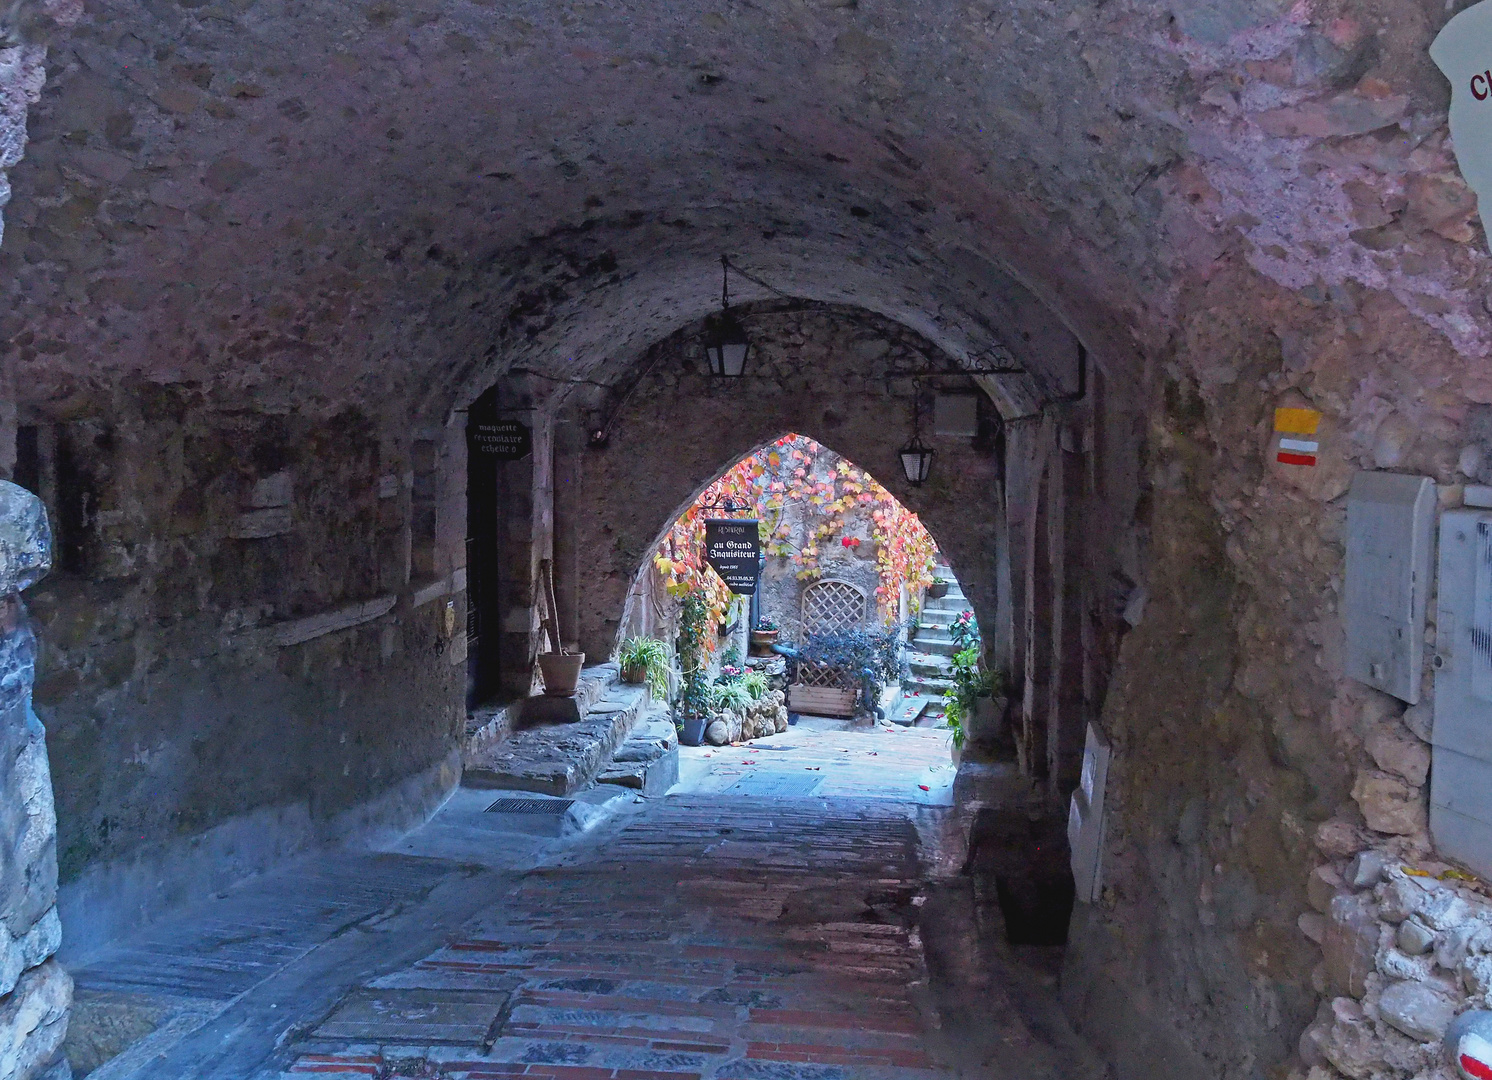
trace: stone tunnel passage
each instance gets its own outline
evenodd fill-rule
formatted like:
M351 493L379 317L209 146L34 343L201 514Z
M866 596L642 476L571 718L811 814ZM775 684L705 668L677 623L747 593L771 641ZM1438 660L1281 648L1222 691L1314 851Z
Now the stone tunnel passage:
M962 4L765 0L750 5L649 3L24 0L0 20L0 475L7 477L0 590L0 1079L54 1080L69 1007L67 967L296 859L389 843L457 796L473 740L506 732L463 706L504 710L533 689L538 565L554 567L560 628L576 648L608 656L634 575L664 521L714 469L788 430L819 438L867 468L927 522L957 570L1007 685L1015 766L1050 814L1071 814L1076 893L1059 988L1063 1012L1122 1077L1445 1080L1445 1025L1489 1005L1485 875L1492 873L1486 709L1466 686L1475 569L1442 540L1481 515L1492 478L1492 258L1451 129L1453 83L1427 52L1467 0L977 0ZM941 443L929 483L903 491L896 467L918 381L926 394L979 394L980 436ZM487 533L472 532L465 421L487 392L500 416L528 428L529 456L502 464ZM1367 654L1361 567L1415 554L1390 657ZM733 266L730 301L756 353L744 380L707 377L699 334L720 305L722 252ZM467 540L499 548L496 582L471 580ZM919 933L964 925L930 895ZM419 891L395 872L374 907ZM1004 1006L978 989L969 1010Z

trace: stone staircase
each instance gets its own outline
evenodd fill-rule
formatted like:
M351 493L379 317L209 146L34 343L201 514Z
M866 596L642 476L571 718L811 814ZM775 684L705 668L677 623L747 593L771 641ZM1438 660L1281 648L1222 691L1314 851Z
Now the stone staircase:
M949 582L949 591L943 598L925 598L918 630L909 645L907 656L910 676L903 682L903 696L899 706L890 713L890 720L907 725L933 726L945 715L941 696L953 685L950 676L951 660L956 648L948 629L950 622L971 606L948 565L940 564L935 568L935 576Z
M469 726L461 785L468 788L529 791L564 797L601 782L635 788L649 795L665 792L677 779L677 739L664 707L654 705L646 687L621 684L615 663L588 667L582 674L575 699L578 721L521 726L524 713L534 713L534 699L491 711Z

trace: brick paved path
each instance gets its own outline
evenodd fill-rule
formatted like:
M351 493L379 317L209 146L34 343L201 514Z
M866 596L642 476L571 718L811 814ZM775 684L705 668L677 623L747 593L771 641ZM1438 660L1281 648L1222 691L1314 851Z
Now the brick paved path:
M396 845L400 854L342 853L289 867L159 923L77 969L87 1029L108 1037L110 1008L164 1017L157 1029L91 1075L91 1080L305 1080L309 1076L415 1080L687 1080L900 1080L954 1076L998 1080L1098 1080L1104 1072L1068 1028L1055 1001L1052 963L1030 967L1003 946L1003 919L958 872L966 811L954 806L946 732L800 729L747 747L689 750L674 795L645 802L623 792L605 806L615 816L583 836L548 840L511 831L485 810L490 793L459 792L434 820Z
M524 1076L571 1080L789 1080L907 1080L944 1075L923 1046L925 974L912 921L919 887L915 830L901 805L875 801L686 796L651 805L590 856L576 855L568 865L536 873L491 913L471 923L468 937L379 982L379 987L510 992L507 1015L489 1052L473 1053L471 1047L347 1045L304 1053L286 1075L488 1078Z

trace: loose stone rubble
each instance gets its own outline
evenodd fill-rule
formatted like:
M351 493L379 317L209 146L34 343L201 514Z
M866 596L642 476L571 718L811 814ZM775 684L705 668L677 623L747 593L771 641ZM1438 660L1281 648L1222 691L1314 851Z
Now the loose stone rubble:
M1346 1076L1358 1080L1447 1080L1460 1075L1441 1044L1456 1016L1492 1006L1492 902L1485 884L1427 857L1428 845L1422 832L1388 840L1370 838L1347 822L1334 819L1317 828L1316 844L1331 860L1313 870L1306 892L1315 912L1300 916L1300 931L1322 948L1322 959L1311 978L1324 998L1314 1020L1300 1038L1300 1055L1310 1080ZM1395 804L1423 807L1423 790L1411 787L1411 800L1395 799ZM1377 820L1397 828L1403 815L1391 814ZM1370 800L1375 789L1359 781L1356 789ZM1371 823L1376 817L1365 804L1364 815Z
M783 690L773 690L745 710L725 709L707 725L705 734L706 742L717 746L759 738L786 731L788 726L787 710Z

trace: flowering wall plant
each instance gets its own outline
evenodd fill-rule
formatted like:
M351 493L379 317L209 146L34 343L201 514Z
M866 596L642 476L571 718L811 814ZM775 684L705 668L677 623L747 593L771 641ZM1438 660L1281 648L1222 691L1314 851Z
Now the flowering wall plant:
M701 593L712 616L718 620L725 616L732 594L704 560L704 521L724 513L717 507L731 499L758 517L763 547L770 556L788 559L800 580L819 578L823 573L821 559L834 544L853 552L866 543L874 544L878 576L877 599L887 619L897 618L901 587L905 584L915 594L930 583L938 549L919 519L867 473L806 436L789 434L740 461L712 484L680 516L660 544L654 560L672 596ZM846 532L848 521L860 510L868 512L871 536L864 538ZM787 513L795 505L803 514Z

